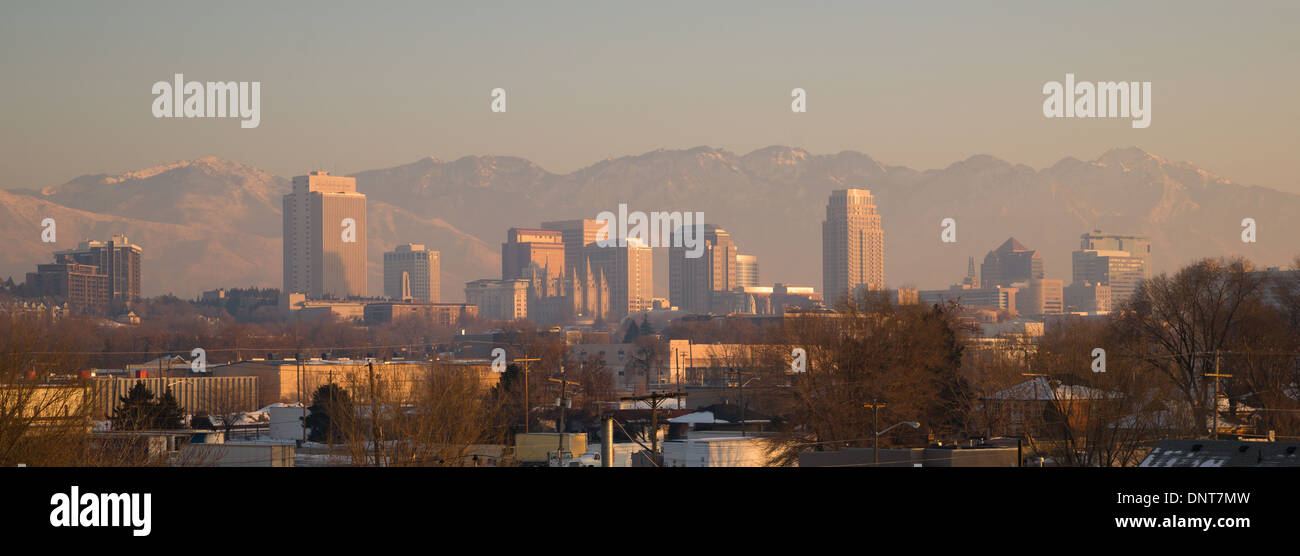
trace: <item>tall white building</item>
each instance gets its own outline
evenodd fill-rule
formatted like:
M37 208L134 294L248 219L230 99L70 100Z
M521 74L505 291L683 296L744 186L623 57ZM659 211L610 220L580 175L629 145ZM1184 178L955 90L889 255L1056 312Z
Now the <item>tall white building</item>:
M293 191L283 197L283 294L305 293L312 298L362 296L368 295L366 245L366 196L356 191L356 178L332 176L322 171L314 171L309 175L293 177Z
M884 289L884 246L882 222L870 190L861 189L833 190L826 207L826 219L823 223L823 265L824 299L828 306L838 303L842 297L849 295L861 284L872 290Z
M423 302L440 302L440 252L426 249L423 244L409 243L398 246L392 251L384 253L384 295L394 300L412 299Z

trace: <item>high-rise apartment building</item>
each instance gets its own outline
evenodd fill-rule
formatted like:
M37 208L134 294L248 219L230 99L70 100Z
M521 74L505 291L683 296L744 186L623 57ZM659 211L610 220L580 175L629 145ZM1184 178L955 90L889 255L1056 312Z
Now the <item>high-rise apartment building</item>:
M398 246L392 251L384 253L384 296L397 300L411 299L423 302L440 302L440 252L426 249L423 244L409 243Z
M292 192L283 197L283 294L302 292L314 298L329 297L367 296L366 217L366 196L356 191L356 178L334 176L322 171L314 171L309 175L293 177Z
M586 246L585 251L592 271L602 275L607 282L609 290L610 317L616 320L621 319L630 313L648 310L652 307L653 295L652 249L638 238L627 238L625 247L613 246L603 247L594 243Z
M1014 283L1045 278L1043 261L1040 254L1035 250L1028 249L1014 238L1010 238L1001 245L987 254L980 268L981 272L979 283L982 287L1003 286L1010 286Z
M683 311L704 312L713 312L713 292L729 292L738 286L739 279L736 261L738 250L729 232L707 223L704 227L703 248L700 257L690 259L687 247L678 247L677 236L682 230L674 230L671 235L669 259L670 303Z
M883 289L885 284L884 267L884 242L882 222L870 190L861 189L846 189L833 191L828 200L822 234L824 298L828 304L832 304L849 295L859 284L865 284L871 290Z
M540 277L544 277L548 286L565 277L566 259L566 246L563 240L563 230L510 228L507 233L507 240L501 245L501 255L502 279L532 279L535 269Z
M93 266L102 274L107 276L111 301L116 304L127 304L141 300L141 273L142 248L138 245L130 243L127 237L121 234L114 234L109 241L89 241L81 242L77 249L55 252L55 263L70 263Z

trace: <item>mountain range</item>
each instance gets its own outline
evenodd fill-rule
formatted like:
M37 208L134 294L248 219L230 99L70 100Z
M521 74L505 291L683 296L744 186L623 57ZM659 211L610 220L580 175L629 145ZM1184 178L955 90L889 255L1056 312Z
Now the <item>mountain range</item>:
M972 255L977 261L1011 236L1043 255L1047 275L1070 282L1070 251L1077 248L1080 234L1093 230L1148 234L1156 272L1170 271L1201 257L1242 255L1262 266L1284 265L1300 251L1300 196L1264 187L1241 185L1184 162L1169 161L1135 147L1110 150L1090 162L1069 157L1040 170L979 154L940 169L920 170L883 164L857 151L817 156L795 147L772 146L741 155L710 147L656 151L602 161L568 174L552 173L527 160L508 156L470 156L446 162L430 157L399 166L356 173L358 190L368 196L368 268L371 293L382 291L382 253L403 242L423 243L442 252L442 299L462 301L465 281L500 275L499 246L511 226L534 227L547 220L589 218L627 203L629 211L703 211L706 221L730 231L741 252L758 256L761 282L821 286L821 225L829 192L848 187L871 189L882 216L886 243L886 281L896 287L941 288L960 280ZM0 253L0 275L20 280L55 251L74 247L85 238L103 239L120 232L144 247L144 294L189 297L215 287L279 287L281 280L281 196L290 190L290 180L235 161L206 156L117 175L88 175L38 190L0 190L0 228L8 239ZM667 296L667 250L655 250L656 295ZM1250 217L1258 223L1257 244L1241 243L1241 220ZM957 220L957 243L940 242L940 223L945 217ZM41 220L55 218L58 242L41 243Z

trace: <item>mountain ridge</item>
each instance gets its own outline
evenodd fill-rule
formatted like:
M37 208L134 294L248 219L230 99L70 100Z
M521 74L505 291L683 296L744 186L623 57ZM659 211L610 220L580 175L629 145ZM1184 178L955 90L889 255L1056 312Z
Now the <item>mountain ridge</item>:
M815 155L799 147L772 145L741 154L709 146L654 151L605 159L566 174L556 174L522 157L489 155L466 156L445 162L432 155L395 166L357 172L358 189L371 199L368 256L371 293L381 293L382 252L399 242L419 242L443 251L443 298L460 300L464 281L499 275L498 246L508 228L538 226L542 221L583 218L626 204L630 210L705 211L706 220L730 231L742 253L758 255L762 283L782 282L820 287L820 227L829 191L849 187L872 189L886 230L886 280L893 286L944 287L964 275L966 256L980 257L1012 236L1044 254L1048 275L1070 282L1069 251L1077 246L1079 234L1093 230L1149 234L1157 271L1173 269L1202 256L1243 255L1262 265L1283 264L1300 249L1286 242L1300 236L1300 196L1261 186L1245 186L1185 162L1171 161L1134 146L1109 149L1091 161L1068 156L1041 170L980 153L939 168L921 170L885 164L857 150ZM208 156L116 174L86 174L57 186L5 192L0 210L39 213L25 198L47 211L72 210L64 218L93 220L100 229L121 229L146 248L146 296L170 291L187 297L217 285L279 286L280 196L288 192L290 180L236 161ZM50 248L39 244L39 218L3 223L21 247L6 248L0 260L0 272L19 276L49 259ZM221 277L196 270L194 263L151 257L148 253L172 253L182 237L199 247L206 266L249 269L247 275ZM151 228L151 246L129 230L145 223L171 224L178 240ZM1240 243L1240 221L1248 216L1260 222L1259 244ZM939 221L951 217L958 221L958 243L939 242ZM666 255L655 254L656 295L666 295ZM256 283L215 283L219 279L248 279Z

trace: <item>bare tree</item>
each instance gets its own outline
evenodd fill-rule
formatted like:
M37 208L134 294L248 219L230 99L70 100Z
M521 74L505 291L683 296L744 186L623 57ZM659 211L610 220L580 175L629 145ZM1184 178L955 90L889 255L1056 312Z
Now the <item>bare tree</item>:
M1132 298L1119 305L1120 319L1117 323L1121 335L1142 340L1122 343L1122 355L1143 362L1147 369L1160 373L1172 384L1193 419L1184 434L1203 433L1210 420L1212 379L1205 378L1217 369L1222 352L1242 346L1241 330L1245 322L1259 313L1262 278L1254 273L1249 262L1241 259L1223 260L1205 259L1182 269L1172 276L1162 274L1145 281Z

